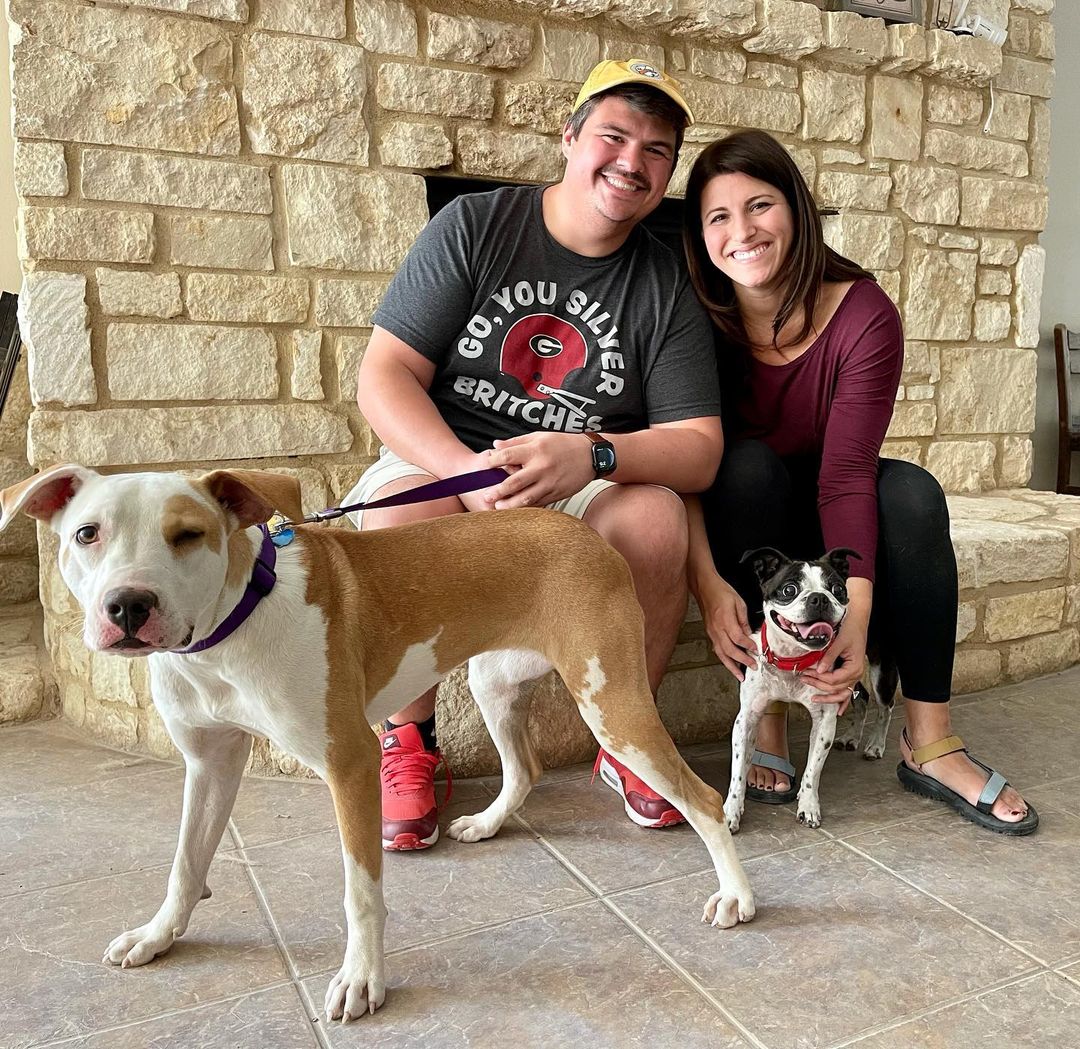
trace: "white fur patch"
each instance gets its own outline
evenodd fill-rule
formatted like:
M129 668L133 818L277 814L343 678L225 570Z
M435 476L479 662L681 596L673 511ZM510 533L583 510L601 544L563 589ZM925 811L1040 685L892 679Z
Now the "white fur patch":
M390 681L375 695L368 700L366 715L369 721L378 722L422 695L426 690L440 682L445 675L437 670L435 646L442 631L441 626L436 635L427 641L414 643L407 648Z
M602 667L598 656L592 656L587 662L587 668L585 676L585 683L579 693L580 702L591 702L603 689L607 683L607 679Z

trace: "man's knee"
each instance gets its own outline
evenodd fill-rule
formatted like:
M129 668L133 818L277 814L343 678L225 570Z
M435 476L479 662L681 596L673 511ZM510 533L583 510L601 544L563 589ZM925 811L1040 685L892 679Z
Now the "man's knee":
M464 506L456 496L440 499L374 510L364 510L361 521L361 530L373 530L436 518L464 511ZM414 489L435 480L431 475L412 475L393 480L376 490L367 501L371 502Z
M609 489L596 499L584 519L624 556L637 576L643 570L657 575L684 572L688 549L688 529L684 504L676 494L667 489L652 485L623 485Z

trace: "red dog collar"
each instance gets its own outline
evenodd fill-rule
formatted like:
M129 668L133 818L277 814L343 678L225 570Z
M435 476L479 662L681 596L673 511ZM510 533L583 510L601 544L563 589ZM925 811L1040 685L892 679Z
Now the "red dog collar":
M763 621L761 629L761 653L767 662L782 671L795 672L802 672L816 665L828 650L832 642L824 650L808 652L801 656L793 657L784 657L776 655L768 645L766 627L766 623Z

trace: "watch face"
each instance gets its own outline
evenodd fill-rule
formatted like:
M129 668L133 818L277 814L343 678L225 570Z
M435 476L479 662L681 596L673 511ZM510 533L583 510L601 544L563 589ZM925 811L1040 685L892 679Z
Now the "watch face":
M616 467L616 458L613 446L608 442L594 444L592 453L594 470L599 475L613 472Z

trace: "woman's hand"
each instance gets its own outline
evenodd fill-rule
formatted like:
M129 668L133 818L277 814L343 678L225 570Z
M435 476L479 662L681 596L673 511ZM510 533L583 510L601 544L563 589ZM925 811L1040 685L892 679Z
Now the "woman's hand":
M708 586L700 588L696 595L702 614L707 634L717 656L726 668L740 683L744 678L744 667L754 668L757 664L756 656L758 647L749 627L745 602L734 589L718 574Z
M803 672L802 679L820 692L812 698L814 702L838 704L838 715L842 716L846 711L853 697L854 685L859 681L864 669L866 653L866 627L861 615L853 615L849 610L833 642L827 650L823 659L815 667ZM828 669L838 663L835 670Z

